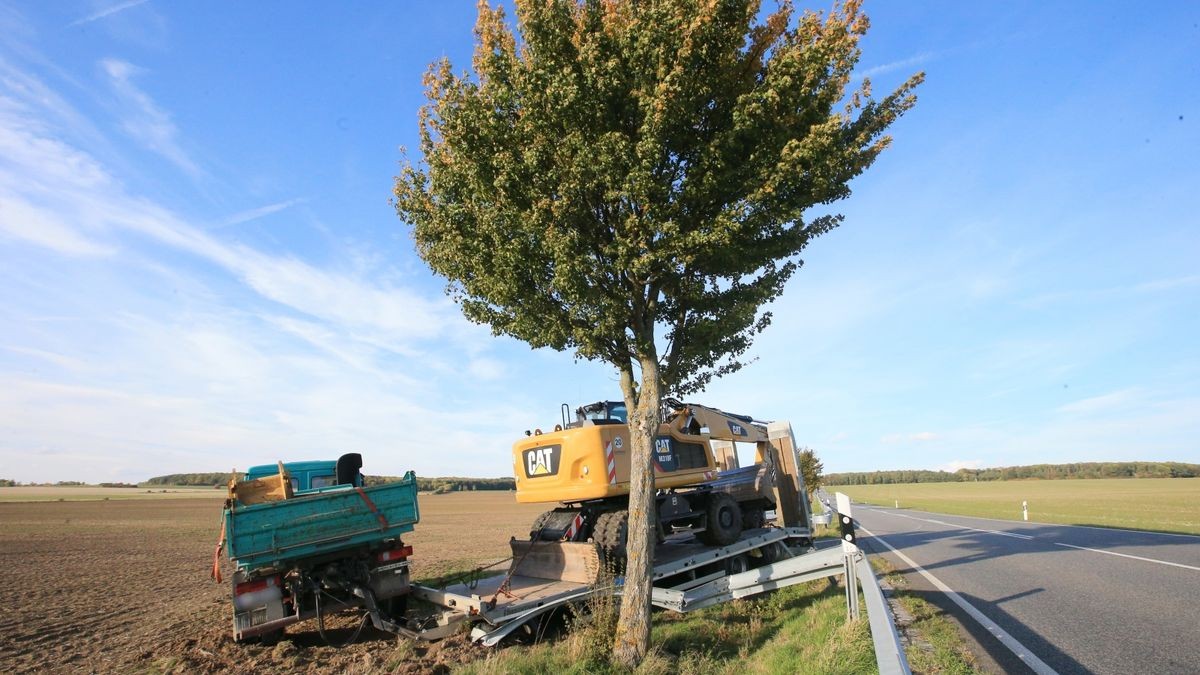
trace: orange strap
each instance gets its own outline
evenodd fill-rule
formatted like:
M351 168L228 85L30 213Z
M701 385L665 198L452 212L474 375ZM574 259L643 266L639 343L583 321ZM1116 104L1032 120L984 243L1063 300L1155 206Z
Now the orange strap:
M389 525L387 520L383 514L381 513L361 487L356 486L355 489L364 502L368 507L376 516L380 523L381 531L388 529Z
M222 583L222 578L220 566L220 558L221 550L225 542L225 530L226 524L224 518L222 518L221 530L218 543L216 545L213 556L213 562L210 577L218 583Z

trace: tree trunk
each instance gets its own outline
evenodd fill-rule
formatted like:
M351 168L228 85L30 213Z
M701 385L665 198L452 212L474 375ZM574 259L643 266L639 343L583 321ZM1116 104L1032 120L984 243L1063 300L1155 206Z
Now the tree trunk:
M656 509L653 464L654 443L660 423L660 386L657 359L642 357L640 361L642 376L640 390L634 391L631 373L622 373L622 382L629 418L631 450L631 469L625 579L613 651L614 661L632 670L640 663L649 648L651 603L651 578L655 537Z

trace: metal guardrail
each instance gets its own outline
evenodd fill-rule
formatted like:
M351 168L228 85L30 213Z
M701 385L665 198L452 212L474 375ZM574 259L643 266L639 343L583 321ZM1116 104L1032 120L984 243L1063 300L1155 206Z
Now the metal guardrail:
M876 577L865 555L857 545L850 499L842 493L836 493L837 507L835 515L840 528L845 565L847 604L848 615L852 618L859 617L858 590L860 586L865 600L869 625L880 675L912 675L890 609L884 597Z

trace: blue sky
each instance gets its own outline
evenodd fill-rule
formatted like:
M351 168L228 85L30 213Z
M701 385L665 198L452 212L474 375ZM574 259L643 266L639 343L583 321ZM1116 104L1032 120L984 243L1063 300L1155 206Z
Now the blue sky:
M440 55L466 68L472 47L473 3L169 3L156 0L0 4L0 477L22 480L138 480L166 472L223 470L265 462L363 452L368 474L511 475L510 445L525 429L557 422L559 405L619 396L611 369L509 340L466 322L414 253L408 229L388 203L402 147L415 148L421 74ZM753 351L757 362L693 399L765 419L789 419L799 442L815 448L829 471L948 467L1098 460L1200 460L1200 9L1193 3L1016 2L1012 3L876 2L859 70L882 93L919 69L929 74L917 107L893 128L895 143L837 207L846 224L813 243Z

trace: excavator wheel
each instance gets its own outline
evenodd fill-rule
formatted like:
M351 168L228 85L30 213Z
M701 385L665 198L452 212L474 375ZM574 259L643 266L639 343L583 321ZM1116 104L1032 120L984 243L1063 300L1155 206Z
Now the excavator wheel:
M706 505L707 527L697 535L703 543L710 545L725 546L737 540L742 531L742 513L739 506L732 496L723 492L713 492L709 498Z
M762 528L765 524L765 514L760 504L750 503L744 505L742 512L742 530L748 530Z
M530 539L539 539L543 529L549 524L555 515L555 511L554 510L542 513L534 522L531 528L530 535Z
M624 566L628 529L628 510L620 510L604 513L598 516L593 531L593 539L600 547L607 565L611 567L610 571L615 574L620 573Z

